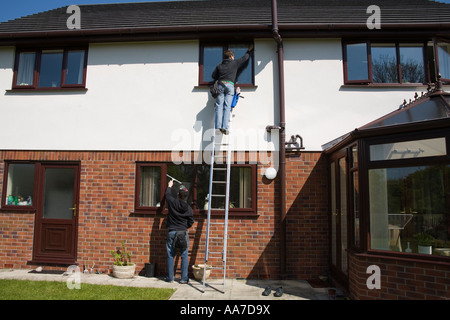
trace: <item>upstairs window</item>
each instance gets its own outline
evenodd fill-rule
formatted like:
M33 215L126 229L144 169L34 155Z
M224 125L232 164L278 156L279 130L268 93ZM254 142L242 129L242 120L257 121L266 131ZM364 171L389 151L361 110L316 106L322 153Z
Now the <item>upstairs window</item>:
M414 43L392 42L376 42L364 41L344 44L344 79L346 84L423 84L431 82L435 82L436 76L435 51L435 46L433 42L420 42ZM443 79L447 74L450 79L450 64L449 47L444 44L439 47L439 54L443 62L440 69Z
M201 44L200 49L199 78L199 85L207 85L213 82L212 74L216 66L223 61L223 53L227 50L233 50L235 59L241 58L247 52L250 42L244 43L223 43L217 44L207 43ZM237 82L240 86L254 86L254 74L253 59L251 56L248 62L238 73Z
M13 89L46 89L69 88L85 88L87 56L87 49L73 49L59 48L57 49L18 50L15 63L13 85Z

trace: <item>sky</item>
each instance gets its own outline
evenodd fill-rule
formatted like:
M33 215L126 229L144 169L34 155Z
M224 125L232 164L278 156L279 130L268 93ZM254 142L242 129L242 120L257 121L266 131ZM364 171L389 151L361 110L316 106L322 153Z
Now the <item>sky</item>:
M170 1L168 0L0 0L0 22L2 22L13 19L32 14L57 8L73 5L93 4L116 3L142 2L165 1ZM450 0L440 0L440 2L450 3ZM374 4L376 4L376 0L374 0Z

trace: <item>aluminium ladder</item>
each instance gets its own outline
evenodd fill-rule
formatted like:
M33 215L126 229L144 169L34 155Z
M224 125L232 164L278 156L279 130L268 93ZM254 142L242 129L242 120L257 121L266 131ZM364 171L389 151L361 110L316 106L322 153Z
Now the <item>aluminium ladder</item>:
M206 285L223 285L222 293L225 293L225 285L227 262L228 219L229 203L231 156L231 119L234 115L230 114L230 118L228 135L220 134L214 127L214 133L212 143L210 169L209 192L209 198L207 216L207 221L205 255L203 278L203 292L205 292ZM223 274L223 283L206 283L206 270L222 270ZM224 212L224 218L223 222L211 222L211 210L219 210ZM222 241L223 245L222 251L211 251L211 240ZM223 237L211 237L209 233L213 232L218 233L218 229L210 230L213 225L223 226ZM222 257L222 267L213 266L208 267L209 258L219 260L220 254ZM223 205L215 208L212 206L222 201L220 199L224 200ZM223 151L221 147L225 147L226 156L223 155Z

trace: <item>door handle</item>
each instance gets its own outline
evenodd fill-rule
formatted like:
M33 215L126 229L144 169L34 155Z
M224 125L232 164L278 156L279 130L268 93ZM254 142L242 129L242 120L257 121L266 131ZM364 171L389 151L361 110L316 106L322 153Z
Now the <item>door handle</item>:
M76 218L77 212L77 208L76 203L73 208L68 208L71 210L73 210L73 216L75 216Z

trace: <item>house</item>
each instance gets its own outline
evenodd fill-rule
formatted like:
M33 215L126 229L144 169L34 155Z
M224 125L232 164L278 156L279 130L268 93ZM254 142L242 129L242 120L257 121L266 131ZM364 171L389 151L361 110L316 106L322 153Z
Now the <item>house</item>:
M238 58L253 43L256 51L237 81L243 97L233 112L231 141L233 150L227 277L314 280L325 274L344 288L352 299L449 299L450 257L450 166L449 96L444 92L450 82L450 5L432 1L379 0L375 8L370 1L218 1L211 0L68 6L0 23L0 112L3 121L0 127L0 268L62 268L75 264L109 269L112 259L110 253L124 239L140 271L148 261L155 264L158 276L166 273L164 192L170 175L189 187L189 204L193 207L196 221L190 232L190 265L203 263L210 145L213 132L214 101L209 94L212 68L221 61L223 49L233 49ZM431 254L419 252L419 236L430 235ZM269 167L277 171L276 179L264 174ZM224 219L219 212L213 212L214 219Z

